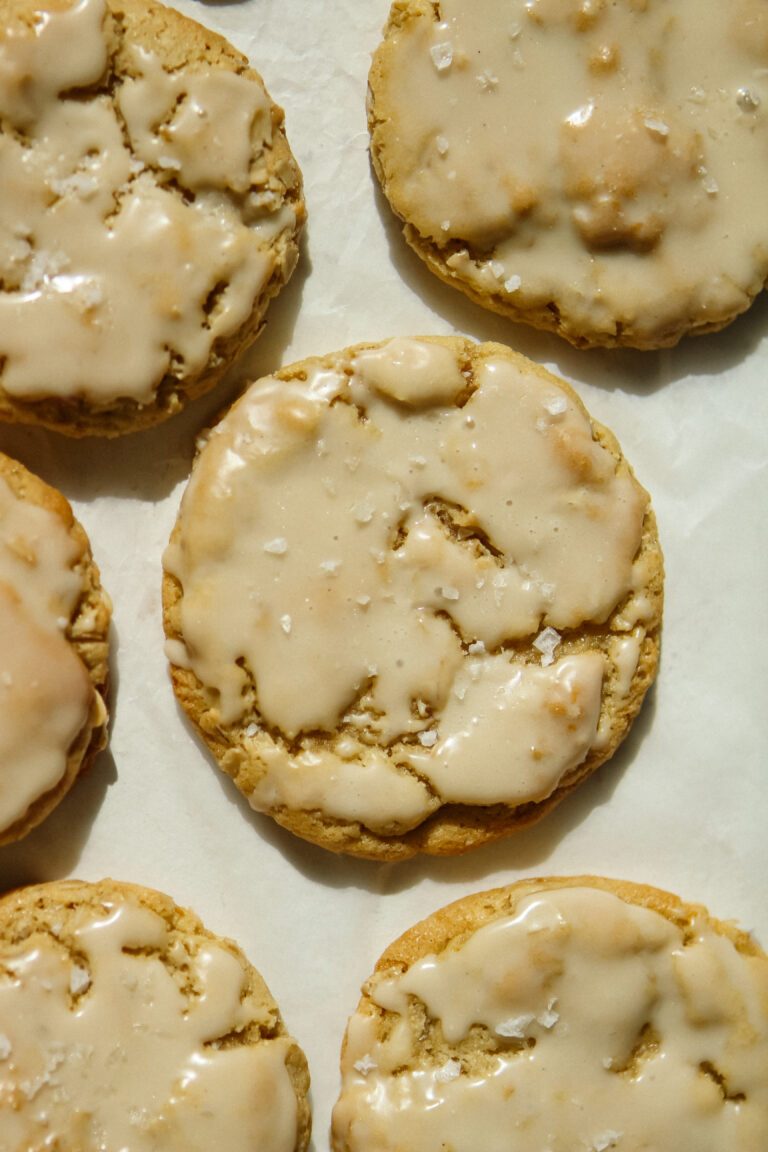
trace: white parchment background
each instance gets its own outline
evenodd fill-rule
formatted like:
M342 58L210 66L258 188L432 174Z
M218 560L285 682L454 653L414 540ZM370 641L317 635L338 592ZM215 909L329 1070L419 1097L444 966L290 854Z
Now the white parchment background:
M253 0L211 4L179 0L179 8L224 34L249 56L286 112L288 137L304 173L309 216L300 268L268 316L268 329L228 385L164 427L113 442L75 442L35 429L0 428L0 449L16 456L67 495L89 534L105 585L114 600L113 723L110 748L49 820L24 842L0 850L0 887L71 876L94 880L107 875L159 888L196 910L212 930L236 938L268 981L289 1026L307 1053L312 1073L316 1152L327 1149L330 1111L338 1089L338 1054L346 1018L355 1007L360 984L387 943L416 920L453 898L529 875L590 872L654 883L707 905L716 916L737 919L768 945L768 791L764 753L768 739L768 555L764 525L768 447L768 294L726 331L659 353L585 353L487 314L432 278L406 247L369 170L364 104L368 63L387 13L389 0ZM160 605L160 559L189 469L195 434L243 381L302 357L389 335L452 332L509 343L572 380L595 417L613 429L654 502L666 557L667 587L663 652L658 683L624 749L572 798L536 828L464 858L377 865L334 857L295 839L251 811L201 748L175 704L163 656Z

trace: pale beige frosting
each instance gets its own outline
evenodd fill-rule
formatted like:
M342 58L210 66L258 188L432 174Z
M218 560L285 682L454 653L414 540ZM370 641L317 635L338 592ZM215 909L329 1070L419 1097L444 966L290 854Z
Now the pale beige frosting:
M764 141L768 111L768 38L763 0L724 4L679 0L674 5L652 0L443 0L438 4L412 3L413 15L391 26L372 75L374 154L394 207L459 281L478 294L544 317L553 301L565 334L576 341L627 338L638 345L668 342L685 328L720 322L743 310L768 278L768 153Z
M66 773L68 753L73 742L87 723L92 707L100 707L86 670L66 639L66 629L83 590L82 576L74 568L82 552L58 516L47 509L18 498L0 476L0 698L0 832L22 817L32 803L55 787Z
M584 760L597 735L606 658L598 651L560 652L561 634L588 621L604 621L623 601L627 632L641 638L648 604L636 593L638 552L648 497L592 434L589 419L558 383L498 350L482 359L472 379L461 369L452 346L400 338L327 368L316 362L290 379L266 378L252 387L211 434L197 461L164 564L182 587L179 639L169 642L168 656L203 682L213 724L243 726L230 766L247 756L260 766L250 800L256 808L315 809L383 831L413 827L443 803L521 803L549 796L566 773ZM516 661L514 646L535 641L533 662Z
M738 953L732 942L699 919L687 933L660 914L601 890L575 887L537 892L521 902L514 915L493 920L438 954L425 956L400 974L377 973L366 987L371 1001L389 1014L386 1028L370 1008L351 1019L342 1063L343 1087L334 1115L335 1147L348 1152L392 1152L404 1148L449 1148L454 1152L475 1152L480 1131L486 1152L639 1152L756 1152L768 1143L768 962Z
M0 962L0 1124L5 1152L27 1152L51 1148L143 1152L207 1152L219 1146L230 1152L291 1152L296 1142L296 1098L285 1062L292 1041L281 1036L257 1043L227 1043L227 1038L254 1024L270 1027L269 1009L248 995L242 962L216 942L206 940L191 947L178 937L169 959L170 933L165 921L153 911L126 901L104 909L67 909L67 917L77 916L74 952L51 935L35 934L22 944L3 947Z
M275 266L273 242L282 229L293 229L293 212L268 190L256 191L272 136L269 100L258 80L221 69L166 72L151 51L132 49L133 78L125 79L113 98L92 88L88 100L69 97L68 92L96 85L107 73L104 0L81 0L70 9L43 11L34 27L12 26L0 35L0 112L8 127L0 137L0 271L4 289L0 295L0 387L20 399L83 396L99 404L125 398L148 404L166 372L184 378L205 369L215 341L233 334L248 319Z

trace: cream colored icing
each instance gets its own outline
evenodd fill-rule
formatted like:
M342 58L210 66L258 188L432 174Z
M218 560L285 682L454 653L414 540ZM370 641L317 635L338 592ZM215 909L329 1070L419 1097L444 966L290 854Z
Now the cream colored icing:
M413 827L442 803L517 803L544 798L587 755L597 729L605 664L599 651L538 653L529 665L516 659L513 645L532 640L544 625L563 630L606 618L631 593L647 498L628 473L593 437L589 421L553 378L543 381L500 354L485 357L471 381L444 345L401 339L361 352L333 370L316 365L290 380L266 378L252 387L211 434L197 461L164 564L182 585L180 638L168 649L171 660L193 670L205 688L214 723L242 726L227 763L232 770L251 758L260 768L248 791L255 808L313 808L384 831ZM262 723L248 722L257 708Z
M514 915L491 921L436 955L425 956L397 975L376 974L366 987L371 1001L389 1014L386 1031L369 1008L351 1018L342 1064L342 1091L334 1112L334 1149L346 1151L449 1148L454 1152L474 1152L480 1131L486 1152L596 1152L650 1149L659 1152L754 1152L768 1142L768 961L739 954L731 942L698 919L688 935L657 913L600 890L574 887L537 892L522 901Z
M252 1023L272 1031L270 1008L247 993L242 963L219 944L210 940L172 941L162 917L134 903L122 902L96 909L67 909L68 918L78 918L72 951L53 936L36 933L22 944L0 948L0 1123L6 1152L52 1149L206 1152L217 1146L232 1152L291 1152L296 1143L296 1099L285 1063L291 1042L282 1036L253 1043L226 1043Z
M0 184L0 351L0 387L18 399L83 396L99 404L126 398L148 404L165 373L184 379L206 368L215 340L231 335L248 319L275 266L274 247L282 230L294 228L293 214L270 188L264 155L273 142L268 98L259 81L222 69L166 72L151 52L134 47L130 57L135 75L122 81L113 100L93 87L107 75L104 0L81 0L70 9L42 12L34 27L13 26L0 35L0 113L9 125L0 138L0 164L6 176Z
M682 325L703 325L744 309L768 277L768 201L762 192L768 176L765 136L768 111L768 39L759 31L766 18L762 0L703 5L696 0L678 0L674 6L655 0L440 0L440 4L412 4L415 14L390 29L373 76L374 140L393 206L429 245L437 247L451 274L473 290L522 308L545 309L554 300L566 333L598 340L628 329L636 342L663 340Z
M60 519L49 510L19 499L0 476L0 708L0 832L23 816L31 804L57 785L66 772L68 750L88 721L95 694L84 666L67 641L65 633L83 590L82 578L74 568L82 553Z

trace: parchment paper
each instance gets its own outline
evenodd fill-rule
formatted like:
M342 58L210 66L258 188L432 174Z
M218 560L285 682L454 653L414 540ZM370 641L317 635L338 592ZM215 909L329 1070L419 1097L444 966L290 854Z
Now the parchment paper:
M286 113L288 137L304 173L309 217L299 270L269 313L267 331L224 387L164 427L111 442L73 442L44 431L0 426L0 446L64 491L85 526L114 605L113 720L111 745L52 817L22 843L0 850L0 887L71 876L94 880L107 875L159 888L196 910L212 930L236 938L264 975L309 1060L313 1081L315 1152L327 1149L330 1111L338 1090L338 1052L347 1018L378 955L395 936L448 900L525 876L590 872L656 884L751 928L768 947L768 806L764 752L768 737L768 564L764 525L768 447L768 293L726 331L660 353L585 353L486 313L432 278L407 248L369 169L364 105L368 64L388 11L388 0L253 0L210 4L179 0L180 9L224 34L249 57ZM175 704L167 674L160 616L160 561L192 459L195 433L251 378L297 359L364 340L452 331L508 343L571 379L595 417L612 428L654 502L667 563L666 617L660 675L631 736L618 755L552 815L531 830L463 858L378 865L338 858L293 838L250 809L205 753Z

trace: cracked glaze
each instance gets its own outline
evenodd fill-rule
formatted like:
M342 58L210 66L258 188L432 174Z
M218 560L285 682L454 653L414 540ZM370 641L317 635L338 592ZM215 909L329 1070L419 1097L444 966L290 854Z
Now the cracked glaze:
M242 962L215 941L204 939L190 947L179 935L174 941L164 919L145 907L126 901L107 903L103 909L60 909L67 914L72 948L60 941L61 924L16 945L0 944L0 1123L7 1152L54 1148L91 1150L131 1148L132 1152L202 1152L218 1145L234 1152L290 1152L295 1147L296 1100L285 1064L291 1041L281 1036L259 1042L218 1043L254 1023L268 1030L271 1012L248 997Z
M150 50L126 47L132 74L107 91L111 76L105 0L81 0L71 8L42 9L33 25L15 24L0 34L0 163L6 176L0 185L0 387L19 400L83 397L97 405L125 399L148 405L166 373L183 380L205 370L217 340L231 336L249 319L275 267L274 243L296 224L293 212L268 185L265 155L273 139L269 100L259 80L222 68L168 73Z
M83 591L82 575L75 569L83 552L55 513L17 497L4 479L0 477L0 698L0 833L22 818L32 804L56 786L66 774L69 749L94 712L105 716L103 707L84 666L68 642L66 631Z
M259 765L247 795L255 808L313 808L387 833L416 826L442 803L517 804L546 798L603 737L599 727L607 654L598 646L559 649L562 635L588 621L603 622L623 603L624 665L636 664L649 606L641 592L644 561L637 559L648 498L623 465L593 437L589 419L559 382L495 347L464 369L453 345L396 339L381 347L353 351L330 368L316 362L287 379L267 378L253 386L210 436L197 460L164 565L181 587L179 630L166 649L173 664L192 670L205 689L208 725L235 732L227 769L247 759Z
M498 917L467 933L437 954L425 955L400 972L384 967L366 986L367 1003L350 1021L342 1063L343 1088L334 1113L335 1150L393 1152L402 1148L474 1150L480 1129L487 1152L574 1152L635 1152L643 1147L660 1152L752 1152L768 1142L768 961L742 954L701 917L685 932L656 911L628 903L606 890L575 887L543 890L524 898L511 916Z
M490 306L560 332L576 344L624 342L644 348L673 343L685 330L722 324L747 307L768 276L768 201L762 192L768 177L768 15L763 0L703 5L697 0L471 0L441 0L440 5L416 1L396 6L371 74L372 153L386 192L417 250L440 274Z

